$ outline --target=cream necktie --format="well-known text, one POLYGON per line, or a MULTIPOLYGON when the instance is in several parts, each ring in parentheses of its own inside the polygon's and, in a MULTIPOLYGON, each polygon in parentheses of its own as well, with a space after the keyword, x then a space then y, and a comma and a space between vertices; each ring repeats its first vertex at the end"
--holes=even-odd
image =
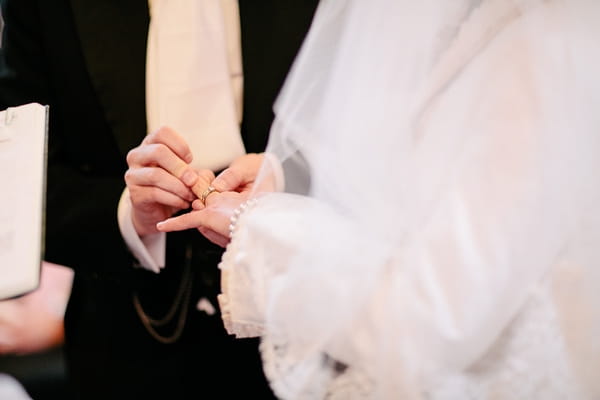
POLYGON ((174 129, 186 139, 194 155, 193 168, 222 169, 245 152, 239 129, 241 119, 242 73, 240 42, 239 14, 237 0, 149 0, 151 20, 148 37, 146 88, 148 131, 152 132, 165 125, 174 129))

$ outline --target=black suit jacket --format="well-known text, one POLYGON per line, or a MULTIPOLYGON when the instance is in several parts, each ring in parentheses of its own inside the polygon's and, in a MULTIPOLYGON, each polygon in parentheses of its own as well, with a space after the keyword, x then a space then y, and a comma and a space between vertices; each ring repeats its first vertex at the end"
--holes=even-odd
MULTIPOLYGON (((167 268, 158 275, 131 267, 135 262, 121 238, 116 219, 118 200, 124 188, 125 156, 130 149, 138 145, 146 134, 145 99, 145 57, 148 16, 147 0, 0 0, 6 25, 0 55, 0 108, 33 102, 51 105, 47 187, 46 233, 46 260, 75 268, 76 276, 66 318, 68 367, 83 398, 158 397, 180 398, 193 388, 202 391, 213 385, 224 394, 232 385, 222 386, 223 382, 238 381, 238 385, 261 396, 268 396, 262 375, 255 341, 235 341, 226 335, 218 315, 212 317, 193 310, 198 297, 206 297, 216 305, 214 297, 218 291, 218 263, 222 250, 202 239, 196 231, 169 234, 167 241, 167 268), (189 312, 183 336, 173 345, 160 344, 149 336, 132 306, 132 294, 137 293, 148 314, 159 316, 167 311, 179 286, 185 249, 194 248, 192 263, 195 275, 189 312)), ((273 116, 272 105, 310 23, 317 0, 240 0, 244 86, 244 109, 242 135, 248 153, 264 150, 273 116)))

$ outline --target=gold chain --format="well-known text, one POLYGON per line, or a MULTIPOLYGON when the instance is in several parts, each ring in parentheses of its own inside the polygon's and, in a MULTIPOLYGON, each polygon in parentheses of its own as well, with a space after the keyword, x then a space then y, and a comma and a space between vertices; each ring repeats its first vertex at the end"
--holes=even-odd
POLYGON ((184 267, 178 291, 170 308, 162 318, 156 319, 149 316, 143 309, 137 293, 133 292, 133 301, 135 309, 142 323, 150 335, 156 340, 164 344, 171 344, 176 342, 182 335, 186 320, 191 296, 193 277, 191 265, 192 248, 188 245, 186 251, 184 267), (169 336, 163 336, 156 331, 155 327, 160 327, 165 325, 172 321, 178 309, 180 310, 177 324, 173 333, 169 336))

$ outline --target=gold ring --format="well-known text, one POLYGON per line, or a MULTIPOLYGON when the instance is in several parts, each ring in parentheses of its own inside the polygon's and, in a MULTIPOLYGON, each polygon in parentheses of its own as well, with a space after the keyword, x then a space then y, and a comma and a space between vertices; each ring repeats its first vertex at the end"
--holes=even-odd
POLYGON ((210 194, 214 192, 218 192, 213 186, 209 185, 200 196, 200 200, 204 205, 207 198, 210 194))

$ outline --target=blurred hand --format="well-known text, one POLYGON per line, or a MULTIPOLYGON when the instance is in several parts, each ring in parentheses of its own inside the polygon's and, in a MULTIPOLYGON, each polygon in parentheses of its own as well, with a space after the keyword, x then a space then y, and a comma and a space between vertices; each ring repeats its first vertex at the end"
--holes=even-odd
POLYGON ((73 276, 73 270, 59 265, 43 262, 42 267, 40 286, 34 291, 19 298, 0 301, 0 354, 22 354, 42 351, 61 344, 64 339, 63 321, 65 308, 70 294, 73 276))

